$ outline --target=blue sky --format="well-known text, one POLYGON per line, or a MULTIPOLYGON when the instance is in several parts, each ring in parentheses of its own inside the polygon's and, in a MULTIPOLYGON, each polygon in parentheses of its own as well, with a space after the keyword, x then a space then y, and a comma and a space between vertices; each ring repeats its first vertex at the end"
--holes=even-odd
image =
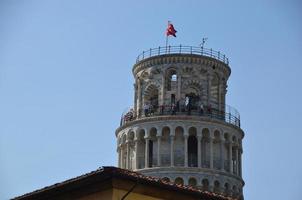
POLYGON ((101 166, 116 165, 117 156, 114 130, 118 127, 121 113, 133 103, 133 79, 131 70, 137 56, 142 50, 165 45, 164 31, 168 20, 172 21, 177 31, 177 38, 171 38, 170 45, 200 45, 202 37, 208 37, 207 47, 222 51, 229 57, 232 73, 228 83, 227 103, 237 108, 241 115, 242 127, 246 134, 244 139, 243 176, 246 183, 244 188, 245 200, 258 199, 302 199, 302 174, 301 143, 302 101, 300 77, 302 73, 301 59, 302 47, 302 4, 300 0, 210 1, 177 0, 171 1, 130 1, 28 0, 0 0, 0 199, 6 199, 95 170, 101 166))

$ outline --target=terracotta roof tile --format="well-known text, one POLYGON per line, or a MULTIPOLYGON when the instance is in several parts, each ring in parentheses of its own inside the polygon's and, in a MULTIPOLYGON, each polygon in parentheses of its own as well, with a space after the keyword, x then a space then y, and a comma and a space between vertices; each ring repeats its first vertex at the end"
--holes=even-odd
POLYGON ((55 189, 57 190, 58 188, 84 179, 98 174, 103 175, 108 175, 109 177, 113 177, 137 181, 142 184, 147 184, 157 186, 168 189, 182 192, 190 194, 200 195, 200 196, 208 199, 227 200, 234 200, 235 198, 228 197, 218 194, 206 191, 201 190, 197 188, 191 186, 187 186, 173 183, 174 182, 169 182, 159 178, 144 175, 140 173, 128 170, 115 167, 108 166, 104 166, 96 170, 82 175, 71 179, 42 188, 12 199, 17 200, 32 196, 41 193, 55 189))

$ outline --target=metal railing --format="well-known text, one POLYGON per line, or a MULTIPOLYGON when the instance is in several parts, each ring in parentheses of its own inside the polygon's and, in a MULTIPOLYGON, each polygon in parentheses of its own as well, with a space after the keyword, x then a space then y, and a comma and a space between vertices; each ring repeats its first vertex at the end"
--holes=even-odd
POLYGON ((155 56, 170 54, 186 54, 199 55, 213 58, 223 62, 224 63, 228 65, 229 63, 229 59, 223 54, 220 51, 216 51, 211 48, 198 47, 192 46, 184 46, 181 45, 177 46, 167 46, 163 47, 151 48, 148 50, 144 51, 140 54, 138 56, 136 60, 136 64, 137 63, 147 58, 149 58, 155 56))
POLYGON ((174 116, 189 115, 195 116, 206 117, 215 119, 220 120, 233 125, 240 127, 240 115, 238 111, 234 108, 228 105, 218 106, 219 105, 213 106, 206 106, 202 109, 193 106, 189 109, 184 106, 174 107, 170 105, 164 105, 160 106, 154 107, 143 110, 141 110, 136 114, 133 108, 129 108, 123 113, 121 117, 120 126, 132 121, 139 119, 151 117, 156 116, 166 116, 170 115, 174 116))

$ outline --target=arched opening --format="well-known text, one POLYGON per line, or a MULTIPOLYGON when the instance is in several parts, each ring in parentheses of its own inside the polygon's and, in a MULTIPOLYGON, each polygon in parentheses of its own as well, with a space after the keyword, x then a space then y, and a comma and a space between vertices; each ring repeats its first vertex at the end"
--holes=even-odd
POLYGON ((230 191, 228 190, 230 190, 229 185, 229 183, 225 183, 224 186, 224 193, 227 195, 229 195, 230 191))
POLYGON ((201 86, 198 82, 192 81, 190 81, 185 84, 184 89, 185 99, 187 100, 185 104, 185 107, 187 110, 190 109, 194 111, 200 110, 199 109, 201 102, 201 86), (189 104, 186 104, 187 103, 189 104))
POLYGON ((159 91, 157 87, 158 86, 153 85, 149 85, 145 90, 144 95, 144 106, 143 104, 144 115, 147 116, 151 115, 155 112, 157 111, 158 107, 158 101, 159 91))
POLYGON ((184 130, 181 126, 177 126, 179 127, 176 127, 175 132, 174 149, 173 151, 174 153, 174 165, 177 166, 184 166, 184 134, 184 130))
POLYGON ((157 129, 154 127, 153 126, 150 130, 149 135, 150 135, 149 150, 149 167, 153 167, 157 165, 157 149, 159 148, 155 148, 158 146, 157 137, 157 129))
POLYGON ((162 181, 166 182, 170 182, 170 179, 168 177, 164 177, 163 176, 162 181))
POLYGON ((191 92, 189 93, 187 93, 186 96, 187 97, 189 98, 189 105, 192 111, 193 110, 198 110, 198 107, 200 103, 200 96, 198 94, 191 92))
POLYGON ((202 190, 207 190, 208 192, 209 188, 209 183, 208 179, 203 179, 202 182, 202 190))
POLYGON ((178 81, 177 73, 175 69, 170 69, 167 71, 166 80, 166 87, 167 91, 175 91, 177 87, 177 79, 178 81))
POLYGON ((191 127, 189 130, 188 145, 188 166, 191 167, 196 167, 198 166, 197 162, 197 154, 198 154, 197 150, 198 146, 198 142, 196 136, 196 134, 197 132, 195 127, 191 127))
POLYGON ((232 188, 233 196, 236 196, 238 193, 237 188, 234 184, 232 188))
POLYGON ((151 140, 149 140, 149 145, 148 143, 149 147, 149 153, 148 151, 149 161, 148 159, 149 163, 148 161, 148 167, 152 167, 153 165, 153 161, 152 163, 153 159, 153 141, 151 140))
POLYGON ((183 185, 184 184, 184 180, 180 177, 177 177, 174 182, 175 182, 175 184, 183 185))
POLYGON ((194 186, 194 188, 197 184, 197 182, 195 178, 191 177, 191 179, 190 177, 188 182, 190 186, 194 186))
POLYGON ((220 191, 220 182, 216 180, 215 182, 214 180, 214 186, 213 190, 215 193, 219 193, 220 191))

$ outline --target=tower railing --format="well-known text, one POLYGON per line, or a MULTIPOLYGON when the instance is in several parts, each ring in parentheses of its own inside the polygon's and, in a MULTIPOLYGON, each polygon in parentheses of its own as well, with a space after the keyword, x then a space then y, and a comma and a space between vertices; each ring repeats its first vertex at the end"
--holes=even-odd
POLYGON ((132 121, 139 119, 157 116, 185 116, 183 115, 190 116, 195 116, 211 118, 219 120, 231 124, 235 126, 240 127, 240 115, 238 111, 234 108, 228 105, 220 106, 224 109, 219 110, 217 105, 212 107, 213 106, 205 106, 201 109, 197 107, 192 107, 189 109, 184 106, 175 107, 170 105, 163 105, 159 106, 141 110, 137 113, 135 113, 134 109, 131 107, 124 111, 121 117, 120 126, 132 121))
POLYGON ((216 51, 211 48, 198 47, 194 46, 187 46, 179 45, 177 46, 168 46, 153 48, 151 48, 145 51, 138 55, 136 62, 137 63, 145 59, 155 56, 170 54, 186 54, 199 55, 208 57, 216 59, 228 65, 229 63, 229 59, 223 54, 219 51, 216 51))

